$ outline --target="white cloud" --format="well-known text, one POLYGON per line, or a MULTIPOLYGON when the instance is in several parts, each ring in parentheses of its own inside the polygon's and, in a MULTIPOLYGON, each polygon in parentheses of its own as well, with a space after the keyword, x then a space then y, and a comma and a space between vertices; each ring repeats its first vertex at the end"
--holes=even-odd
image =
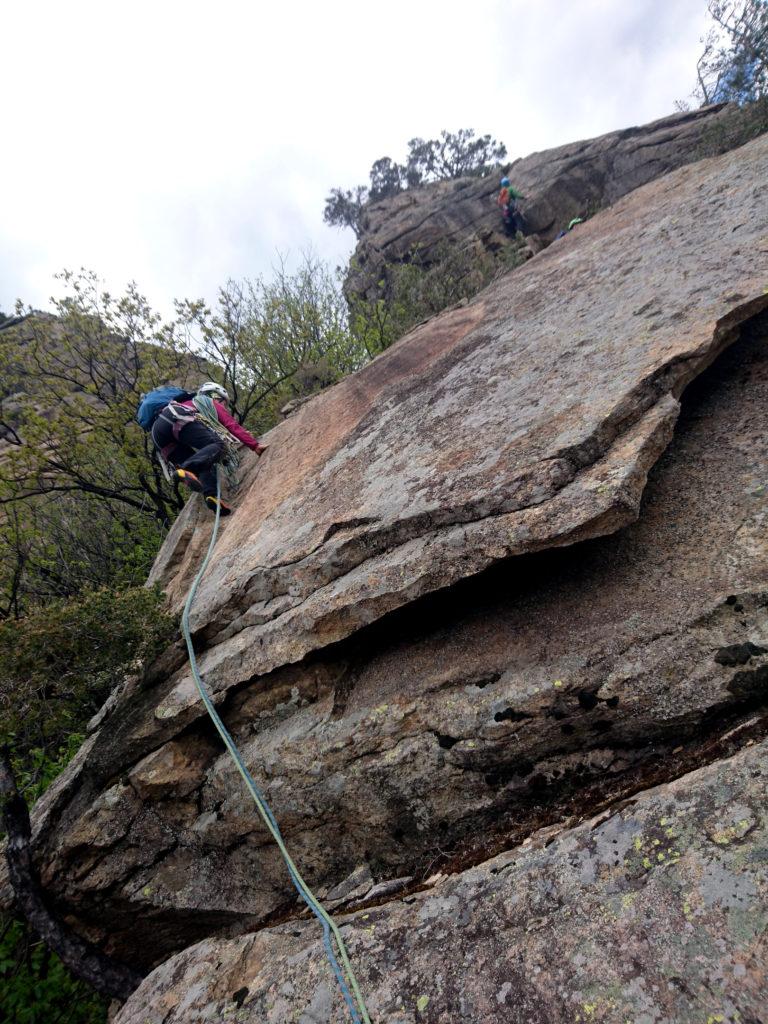
POLYGON ((469 126, 506 141, 511 157, 666 115, 691 88, 705 16, 703 0, 637 0, 631 5, 601 0, 477 0, 469 7, 428 0, 390 0, 385 4, 346 0, 283 3, 223 2, 109 4, 72 0, 67 4, 40 1, 5 11, 0 87, 6 100, 3 112, 2 212, 0 218, 0 307, 9 309, 17 296, 42 306, 56 286, 51 275, 64 266, 96 268, 113 290, 134 278, 155 304, 167 310, 176 295, 212 297, 226 277, 268 273, 277 250, 296 252, 309 244, 338 263, 353 239, 322 224, 323 199, 332 186, 364 183, 372 160, 385 154, 402 159, 408 138, 469 126))

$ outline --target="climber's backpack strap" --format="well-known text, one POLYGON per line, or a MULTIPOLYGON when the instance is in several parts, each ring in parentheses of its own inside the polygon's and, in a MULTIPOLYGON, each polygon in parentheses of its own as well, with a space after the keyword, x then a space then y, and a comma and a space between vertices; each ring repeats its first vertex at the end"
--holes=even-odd
POLYGON ((183 405, 173 400, 160 411, 159 417, 172 425, 172 431, 174 440, 179 441, 179 435, 181 430, 187 425, 197 420, 198 416, 196 409, 183 405))

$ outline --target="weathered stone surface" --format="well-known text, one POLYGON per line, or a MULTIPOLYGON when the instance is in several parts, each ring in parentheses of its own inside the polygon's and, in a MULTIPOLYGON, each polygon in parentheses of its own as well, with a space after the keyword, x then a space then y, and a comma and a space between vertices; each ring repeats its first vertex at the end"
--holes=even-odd
MULTIPOLYGON (((272 804, 297 861, 313 886, 330 893, 358 867, 377 884, 407 875, 422 879, 450 857, 478 860, 544 822, 587 813, 598 803, 720 755, 728 733, 739 742, 761 729, 768 684, 768 453, 768 331, 763 314, 768 227, 761 195, 768 145, 765 139, 722 159, 679 171, 596 218, 558 256, 554 247, 479 299, 488 323, 439 365, 434 352, 472 307, 428 324, 364 372, 308 405, 275 431, 269 456, 249 470, 196 621, 225 719, 272 804), (377 576, 360 599, 343 568, 366 554, 340 544, 343 527, 321 545, 335 580, 324 585, 321 551, 310 553, 332 524, 324 488, 345 496, 343 466, 351 475, 351 518, 395 522, 409 511, 401 492, 407 449, 411 472, 437 458, 433 483, 409 491, 414 507, 445 496, 443 475, 475 502, 487 501, 483 516, 447 527, 456 506, 438 503, 430 530, 409 540, 392 530, 362 571, 377 576), (669 438, 682 386, 727 344, 734 343, 686 392, 672 444, 651 472, 639 521, 614 536, 602 536, 634 518, 649 468, 669 438), (280 636, 265 589, 281 579, 293 627, 280 636), (502 485, 514 496, 539 475, 538 503, 508 514, 502 485), (419 542, 423 577, 408 578, 402 549, 419 542), (558 489, 547 475, 557 457, 571 465, 570 480, 558 489), (272 572, 258 568, 269 537, 277 545, 272 572), (374 453, 374 431, 383 433, 375 472, 358 453, 374 453), (304 545, 310 554, 294 563, 296 593, 284 562, 304 545), (474 454, 460 474, 452 466, 466 445, 474 454), (463 422, 483 415, 485 425, 473 435, 463 422), (562 280, 575 285, 563 314, 562 280), (429 446, 437 421, 445 444, 429 446), (348 426, 368 409, 367 429, 348 426), (751 315, 738 343, 736 323, 751 315), (548 316, 557 340, 546 345, 548 316)), ((143 682, 131 682, 100 722, 86 752, 36 808, 37 853, 45 884, 89 934, 134 963, 150 966, 175 949, 215 932, 246 930, 295 907, 284 869, 206 719, 184 698, 184 654, 173 648, 143 682)), ((157 571, 178 598, 206 539, 191 506, 170 537, 157 571)))
MULTIPOLYGON (((768 212, 761 186, 768 170, 768 141, 765 137, 729 155, 686 167, 636 192, 594 219, 563 246, 553 247, 483 292, 473 303, 424 324, 363 370, 316 398, 273 432, 270 452, 248 473, 196 606, 192 624, 209 647, 201 666, 215 691, 253 678, 341 639, 399 607, 504 558, 611 532, 635 517, 647 470, 668 442, 681 389, 733 338, 733 326, 766 305, 764 266, 768 255, 768 212)), ((203 529, 189 537, 197 505, 175 525, 153 575, 180 604, 207 537, 203 529)), ((158 717, 177 717, 197 701, 191 677, 182 669, 173 690, 157 708, 158 717)))
MULTIPOLYGON (((514 162, 508 172, 513 185, 527 198, 519 204, 534 242, 533 252, 551 241, 576 216, 583 217, 610 204, 639 187, 683 165, 700 158, 707 139, 717 135, 723 148, 728 148, 727 137, 742 116, 734 105, 718 105, 689 112, 679 113, 644 126, 631 128, 529 155, 514 162)), ((355 252, 347 286, 352 293, 376 292, 376 283, 386 275, 386 267, 412 259, 415 251, 419 261, 428 265, 440 250, 473 242, 492 252, 506 243, 497 204, 498 174, 481 179, 469 178, 440 182, 402 193, 366 208, 361 237, 355 252)))
MULTIPOLYGON (((405 874, 425 875, 452 852, 481 857, 496 835, 585 810, 615 793, 683 771, 688 758, 715 757, 719 735, 735 732, 768 702, 768 452, 768 327, 763 316, 687 391, 673 443, 650 475, 640 520, 617 535, 570 548, 507 562, 443 595, 435 595, 364 632, 358 640, 328 655, 277 670, 234 694, 222 709, 228 725, 274 808, 297 861, 319 889, 329 892, 363 863, 377 882, 405 874)), ((148 965, 177 945, 225 926, 241 928, 292 906, 283 863, 257 821, 238 776, 204 723, 178 730, 164 747, 162 729, 173 730, 174 718, 153 725, 157 694, 152 689, 113 713, 95 740, 68 797, 57 792, 58 811, 48 810, 40 853, 46 882, 87 921, 118 920, 107 936, 112 947, 148 965), (197 785, 184 773, 175 788, 157 767, 199 764, 197 785), (141 803, 132 789, 137 780, 154 787, 141 803), (155 745, 142 759, 143 743, 155 745)))
MULTIPOLYGON (((430 889, 347 918, 343 931, 373 1021, 377 1024, 478 1024, 497 1020, 510 1024, 662 1024, 751 1024, 764 1020, 768 987, 766 936, 768 929, 768 744, 649 792, 611 815, 515 849, 457 876, 442 879, 430 889)), ((294 924, 229 941, 209 940, 182 952, 150 975, 119 1013, 115 1024, 192 1024, 229 1019, 245 1024, 338 1024, 349 1019, 328 969, 315 925, 294 924)))

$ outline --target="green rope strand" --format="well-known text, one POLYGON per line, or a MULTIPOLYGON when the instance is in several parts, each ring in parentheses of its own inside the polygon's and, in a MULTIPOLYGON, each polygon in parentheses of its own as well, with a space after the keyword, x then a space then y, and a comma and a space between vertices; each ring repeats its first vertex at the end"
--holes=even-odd
MULTIPOLYGON (((189 615, 198 586, 206 571, 211 558, 217 537, 220 519, 220 506, 217 506, 215 521, 207 552, 190 589, 183 611, 181 625, 189 655, 191 671, 202 700, 215 726, 245 783, 255 803, 259 813, 281 852, 296 887, 312 911, 333 935, 360 1014, 359 1018, 348 992, 329 948, 331 963, 355 1021, 371 1024, 365 1003, 349 959, 343 939, 337 926, 307 885, 286 848, 276 821, 243 761, 236 745, 220 718, 213 704, 198 670, 189 624, 189 615)), ((217 472, 217 498, 220 498, 220 480, 217 472)))

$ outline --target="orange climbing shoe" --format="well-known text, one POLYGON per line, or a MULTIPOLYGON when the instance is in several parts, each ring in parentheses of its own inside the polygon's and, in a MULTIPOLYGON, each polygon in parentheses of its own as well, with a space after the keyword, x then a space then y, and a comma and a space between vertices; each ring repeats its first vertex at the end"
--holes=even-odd
POLYGON ((215 495, 209 495, 205 497, 205 504, 215 513, 218 509, 221 516, 229 516, 232 512, 232 508, 222 500, 217 498, 215 495))
POLYGON ((203 488, 199 479, 195 474, 188 470, 179 468, 175 470, 174 475, 176 479, 184 483, 193 490, 198 492, 202 492, 203 488))

